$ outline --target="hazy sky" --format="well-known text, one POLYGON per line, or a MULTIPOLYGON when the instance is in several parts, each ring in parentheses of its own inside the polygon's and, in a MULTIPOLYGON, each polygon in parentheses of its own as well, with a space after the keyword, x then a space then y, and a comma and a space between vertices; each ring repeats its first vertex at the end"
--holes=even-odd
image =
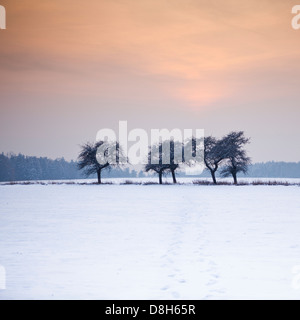
POLYGON ((0 0, 7 13, 7 30, 0 30, 0 152, 11 152, 55 158, 63 156, 67 159, 76 159, 80 144, 94 140, 99 129, 106 128, 116 129, 120 120, 127 120, 129 129, 138 128, 150 129, 161 128, 194 128, 205 129, 206 135, 221 136, 231 131, 242 130, 251 138, 249 153, 254 162, 271 160, 282 161, 300 161, 300 31, 292 28, 292 7, 300 1, 287 0, 59 0, 0 0))

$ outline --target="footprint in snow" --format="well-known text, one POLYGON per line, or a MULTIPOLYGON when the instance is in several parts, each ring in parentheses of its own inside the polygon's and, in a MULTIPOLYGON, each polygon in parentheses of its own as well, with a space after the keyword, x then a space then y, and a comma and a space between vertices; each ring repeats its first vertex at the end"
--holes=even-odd
POLYGON ((205 284, 209 286, 210 286, 215 284, 217 281, 215 279, 211 279, 205 284))
POLYGON ((186 283, 186 280, 182 279, 178 280, 179 283, 186 283))
POLYGON ((171 288, 167 285, 163 287, 160 289, 163 291, 169 290, 167 289, 171 288))

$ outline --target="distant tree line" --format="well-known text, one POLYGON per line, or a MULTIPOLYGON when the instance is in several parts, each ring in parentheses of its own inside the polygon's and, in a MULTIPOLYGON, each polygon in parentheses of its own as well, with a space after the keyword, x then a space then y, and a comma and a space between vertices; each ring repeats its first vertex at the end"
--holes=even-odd
MULTIPOLYGON (((240 177, 263 178, 300 178, 300 162, 280 162, 270 161, 266 162, 256 163, 249 165, 248 170, 246 174, 240 172, 240 177)), ((197 175, 198 178, 205 177, 210 177, 210 172, 206 170, 201 174, 197 175)), ((220 171, 215 175, 219 178, 222 177, 220 171)))
MULTIPOLYGON (((234 135, 230 134, 221 139, 217 139, 213 137, 206 137, 204 147, 204 157, 206 168, 202 174, 197 175, 197 177, 211 177, 217 184, 217 178, 230 175, 234 172, 241 177, 268 178, 300 178, 300 162, 272 162, 249 164, 249 160, 247 156, 244 152, 238 157, 229 157, 229 151, 236 155, 243 150, 244 142, 250 142, 242 135, 235 133, 234 135), (237 139, 243 144, 236 148, 232 148, 226 151, 227 140, 239 137, 243 140, 237 139)), ((94 162, 94 170, 89 170, 92 168, 85 165, 83 171, 77 169, 80 165, 80 157, 76 161, 67 161, 63 158, 54 160, 44 157, 37 157, 2 153, 0 156, 0 181, 19 181, 42 180, 61 180, 82 179, 88 176, 92 178, 97 178, 97 168, 98 162, 94 162)), ((170 156, 170 165, 164 165, 160 163, 153 165, 149 162, 143 169, 132 170, 127 167, 115 166, 105 166, 100 177, 100 183, 102 178, 125 178, 144 177, 153 174, 158 175, 160 184, 164 175, 171 175, 175 184, 177 182, 176 175, 181 177, 188 176, 184 172, 178 169, 190 164, 186 163, 179 165, 174 162, 174 146, 171 141, 170 156)), ((156 156, 161 157, 160 145, 158 147, 156 156)), ((94 144, 89 144, 91 148, 94 144)))
MULTIPOLYGON (((59 180, 82 179, 86 177, 84 173, 78 170, 78 163, 74 161, 67 161, 63 158, 54 160, 44 157, 27 156, 20 154, 17 155, 13 154, 6 154, 2 153, 0 156, 0 181, 20 181, 43 180, 59 180)), ((120 168, 116 168, 104 173, 102 177, 121 177, 128 178, 132 177, 143 176, 143 174, 127 168, 122 169, 120 168)))
POLYGON ((293 162, 278 162, 270 161, 272 162, 260 163, 256 163, 250 166, 248 172, 247 176, 251 177, 272 178, 300 178, 300 162, 297 163, 293 162))
POLYGON ((0 181, 13 181, 36 180, 49 180, 70 179, 79 178, 83 176, 76 170, 76 165, 74 161, 68 162, 62 158, 61 159, 51 160, 47 158, 43 157, 26 156, 21 154, 15 155, 16 154, 4 155, 3 152, 0 156, 0 181))

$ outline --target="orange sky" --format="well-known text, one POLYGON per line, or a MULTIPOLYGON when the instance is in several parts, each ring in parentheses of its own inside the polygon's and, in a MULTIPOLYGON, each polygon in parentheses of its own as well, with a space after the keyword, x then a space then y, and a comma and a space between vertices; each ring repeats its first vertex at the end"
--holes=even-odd
POLYGON ((300 153, 284 142, 300 134, 298 122, 299 116, 300 32, 291 28, 291 9, 298 1, 266 0, 98 0, 33 0, 11 1, 0 0, 7 12, 7 30, 0 30, 0 127, 0 151, 12 151, 38 155, 76 157, 79 143, 93 139, 100 128, 117 126, 119 120, 128 120, 133 127, 155 128, 159 127, 204 128, 208 134, 222 135, 232 130, 244 130, 252 139, 251 151, 255 160, 281 160, 300 161, 300 153), (285 149, 280 152, 274 143, 274 135, 285 149), (266 144, 273 145, 273 150, 266 152, 266 144))

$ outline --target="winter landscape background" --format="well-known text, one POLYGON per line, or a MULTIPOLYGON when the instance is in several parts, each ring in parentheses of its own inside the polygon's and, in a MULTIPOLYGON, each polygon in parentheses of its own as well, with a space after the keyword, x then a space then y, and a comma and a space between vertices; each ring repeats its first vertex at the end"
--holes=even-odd
MULTIPOLYGON (((19 1, 1 0, 1 27, 5 19, 6 28, 0 31, 0 299, 296 299, 300 299, 300 125, 300 45, 300 0, 137 0, 25 0, 19 1), (109 129, 119 135, 121 121, 128 130, 121 140, 137 129, 148 134, 156 129, 204 130, 204 163, 209 170, 194 175, 171 162, 166 166, 130 167, 100 166, 95 159, 98 130, 109 129), (92 173, 87 179, 83 170, 92 173)), ((132 133, 127 145, 133 146, 136 136, 132 133)), ((156 145, 155 157, 160 159, 160 146, 156 145)))

